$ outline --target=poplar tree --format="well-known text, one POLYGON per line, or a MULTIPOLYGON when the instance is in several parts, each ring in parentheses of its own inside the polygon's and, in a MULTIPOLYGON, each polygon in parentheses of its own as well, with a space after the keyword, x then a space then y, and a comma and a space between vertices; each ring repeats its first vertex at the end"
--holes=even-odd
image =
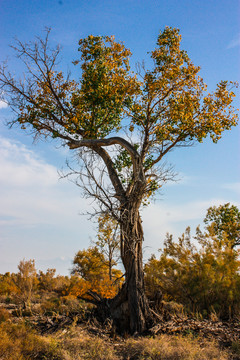
POLYGON ((79 68, 80 78, 74 80, 59 70, 58 60, 60 48, 51 49, 48 30, 45 38, 38 38, 35 42, 27 43, 17 42, 14 49, 19 59, 23 61, 26 67, 26 73, 20 81, 8 71, 8 66, 3 64, 0 71, 0 85, 4 95, 4 99, 16 114, 10 125, 17 124, 34 136, 44 138, 56 138, 76 153, 81 163, 79 174, 79 180, 88 196, 93 197, 99 205, 99 214, 108 214, 120 224, 120 254, 125 270, 125 282, 119 293, 110 303, 110 312, 118 327, 124 327, 132 333, 142 333, 149 325, 151 311, 144 290, 144 278, 142 260, 143 229, 139 208, 167 181, 173 177, 171 170, 163 167, 165 156, 173 149, 190 146, 196 142, 202 142, 208 135, 215 143, 219 140, 223 131, 228 130, 237 124, 237 115, 231 104, 234 97, 232 89, 235 85, 231 82, 221 81, 213 93, 207 93, 207 87, 199 75, 200 67, 194 65, 186 52, 180 48, 181 37, 178 29, 167 27, 158 35, 155 49, 150 53, 154 65, 149 70, 139 65, 136 74, 129 67, 130 51, 121 43, 115 41, 114 37, 89 36, 79 41, 80 58, 73 63, 79 68), (124 326, 120 321, 124 317, 124 326))

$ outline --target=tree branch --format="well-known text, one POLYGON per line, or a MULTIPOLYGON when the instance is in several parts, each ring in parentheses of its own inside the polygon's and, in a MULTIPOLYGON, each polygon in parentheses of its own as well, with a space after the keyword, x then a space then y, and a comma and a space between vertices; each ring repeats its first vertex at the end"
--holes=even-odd
POLYGON ((120 137, 111 137, 113 138, 99 139, 84 139, 77 141, 77 140, 72 142, 68 144, 70 149, 74 149, 76 148, 85 146, 93 148, 93 146, 104 146, 119 145, 123 147, 127 150, 131 157, 133 162, 139 157, 139 155, 136 149, 126 140, 120 137))

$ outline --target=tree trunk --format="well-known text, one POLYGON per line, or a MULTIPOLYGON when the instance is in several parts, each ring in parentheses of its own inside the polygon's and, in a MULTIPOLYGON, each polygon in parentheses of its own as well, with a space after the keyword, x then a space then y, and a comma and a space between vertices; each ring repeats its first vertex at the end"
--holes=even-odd
POLYGON ((130 208, 131 204, 127 209, 125 208, 122 214, 121 235, 121 256, 126 273, 125 276, 125 283, 117 296, 112 300, 111 307, 112 316, 115 321, 117 328, 122 332, 130 331, 131 334, 138 333, 142 333, 147 329, 150 318, 150 311, 144 288, 144 276, 142 260, 142 251, 143 233, 140 216, 138 210, 134 212, 134 207, 130 208))
POLYGON ((112 280, 112 266, 113 268, 112 262, 113 262, 111 249, 109 249, 109 265, 108 263, 109 269, 109 278, 111 282, 112 280))

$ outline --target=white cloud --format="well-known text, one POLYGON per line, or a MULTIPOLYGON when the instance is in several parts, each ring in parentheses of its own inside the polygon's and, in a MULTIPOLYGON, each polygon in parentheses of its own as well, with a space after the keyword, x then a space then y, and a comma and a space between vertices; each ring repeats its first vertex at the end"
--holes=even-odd
POLYGON ((9 105, 5 102, 1 100, 0 101, 0 109, 5 108, 9 107, 7 106, 9 105))

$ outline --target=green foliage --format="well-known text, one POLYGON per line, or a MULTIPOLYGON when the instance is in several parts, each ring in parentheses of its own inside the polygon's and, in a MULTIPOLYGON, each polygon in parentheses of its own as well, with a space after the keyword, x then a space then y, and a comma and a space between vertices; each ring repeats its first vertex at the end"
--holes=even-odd
POLYGON ((239 209, 235 206, 228 203, 217 207, 216 206, 208 208, 207 214, 204 221, 209 227, 213 227, 214 232, 221 240, 224 236, 227 237, 232 246, 240 245, 240 213, 239 209))
MULTIPOLYGON (((120 124, 124 111, 125 106, 132 101, 132 95, 138 91, 139 85, 136 79, 129 71, 129 57, 131 54, 129 50, 125 48, 123 44, 115 42, 114 37, 109 37, 93 36, 91 35, 86 38, 79 41, 81 56, 81 67, 82 71, 81 88, 73 93, 72 102, 76 110, 76 115, 81 129, 84 129, 85 137, 92 138, 100 138, 108 135, 111 131, 120 129, 120 124)), ((73 63, 78 64, 76 61, 73 63)))

